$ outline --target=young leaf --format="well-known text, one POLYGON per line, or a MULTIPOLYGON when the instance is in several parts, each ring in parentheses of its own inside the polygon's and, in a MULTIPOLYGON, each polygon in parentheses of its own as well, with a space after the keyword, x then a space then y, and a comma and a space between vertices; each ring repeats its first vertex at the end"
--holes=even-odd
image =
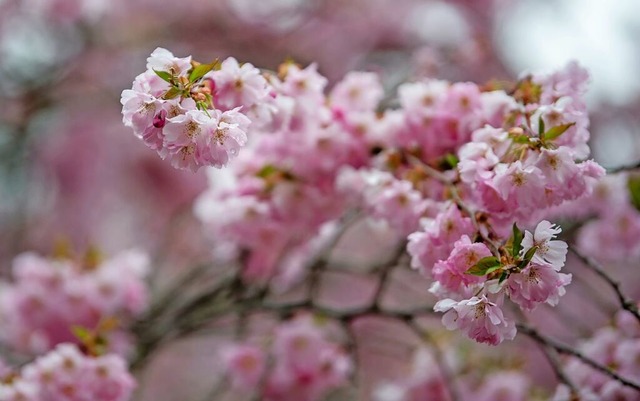
POLYGON ((172 75, 169 72, 156 70, 154 69, 153 71, 162 79, 167 82, 170 83, 171 83, 172 79, 172 75))
POLYGON ((444 160, 452 169, 456 167, 459 161, 456 155, 451 153, 449 153, 444 156, 444 160))
POLYGON ((466 273, 478 276, 483 276, 490 273, 495 271, 501 268, 500 260, 494 256, 491 256, 480 259, 476 264, 466 271, 466 273))
POLYGON ((520 134, 522 135, 512 135, 510 136, 513 142, 519 144, 529 144, 530 142, 530 137, 525 134, 520 134))
POLYGON ((565 132, 574 125, 575 125, 575 122, 572 123, 564 124, 557 126, 551 128, 542 135, 542 139, 547 141, 555 139, 562 135, 565 132))
POLYGON ((521 269, 526 267, 528 265, 538 249, 538 248, 539 247, 535 246, 531 248, 525 253, 523 260, 520 262, 519 266, 521 269))
POLYGON ((256 176, 260 178, 266 178, 270 176, 274 173, 277 172, 277 168, 271 164, 267 164, 261 169, 256 173, 256 176))
POLYGON ((181 94, 181 90, 175 87, 172 87, 164 94, 163 99, 167 100, 172 99, 176 97, 181 94))
POLYGON ((544 132, 545 132, 545 124, 541 114, 541 116, 539 117, 538 124, 538 133, 540 137, 542 137, 544 132))
POLYGON ((72 334, 79 340, 83 343, 85 343, 91 339, 92 339, 93 335, 93 333, 88 329, 82 326, 78 325, 73 325, 71 328, 72 334))
POLYGON ((189 80, 190 82, 194 82, 201 78, 206 74, 212 70, 213 70, 217 62, 213 62, 215 63, 207 64, 200 64, 193 68, 189 76, 189 80))
POLYGON ((519 254, 521 250, 521 245, 523 238, 523 233, 517 226, 515 222, 513 225, 513 232, 512 251, 511 253, 513 257, 517 257, 519 254))
POLYGON ((627 183, 630 196, 631 202, 636 209, 640 211, 640 176, 630 176, 627 183))

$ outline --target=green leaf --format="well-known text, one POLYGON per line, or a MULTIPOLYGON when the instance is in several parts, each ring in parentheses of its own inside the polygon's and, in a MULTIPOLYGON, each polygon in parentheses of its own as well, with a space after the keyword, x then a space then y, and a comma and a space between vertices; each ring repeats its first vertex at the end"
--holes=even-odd
POLYGON ((256 176, 262 178, 266 178, 270 176, 274 173, 278 171, 276 167, 270 164, 267 164, 261 169, 256 173, 256 176))
POLYGON ((515 222, 513 225, 512 252, 511 253, 513 257, 517 257, 519 254, 521 250, 521 245, 523 238, 523 233, 517 226, 515 222))
POLYGON ((444 160, 452 169, 456 167, 459 161, 456 155, 452 154, 453 153, 449 153, 444 156, 444 160))
POLYGON ((535 246, 531 248, 525 253, 523 260, 519 263, 519 268, 523 269, 524 268, 528 265, 538 249, 538 248, 539 247, 535 246))
POLYGON ((547 131, 542 135, 542 139, 546 141, 553 140, 559 137, 560 136, 575 124, 575 122, 571 122, 573 123, 564 124, 557 126, 553 127, 547 131))
POLYGON ((175 87, 172 87, 164 94, 163 99, 167 100, 172 99, 176 97, 182 93, 183 92, 179 89, 175 87))
POLYGON ((473 266, 465 272, 468 274, 479 276, 483 276, 490 273, 495 271, 501 268, 500 260, 494 256, 490 256, 481 259, 473 266))
POLYGON ((538 133, 540 137, 542 137, 544 132, 545 132, 545 124, 541 114, 541 116, 539 117, 538 124, 538 133))
POLYGON ((190 82, 194 82, 201 78, 206 74, 214 69, 214 67, 218 64, 217 60, 216 62, 209 64, 201 64, 193 68, 189 76, 189 80, 190 82))
POLYGON ((88 329, 82 326, 78 325, 74 325, 70 328, 74 336, 84 343, 91 339, 93 336, 92 332, 88 329))
POLYGON ((499 284, 500 284, 505 280, 507 279, 509 274, 506 271, 502 273, 499 278, 499 284))
POLYGON ((520 134, 522 135, 512 135, 510 136, 511 138, 514 143, 523 144, 529 144, 530 142, 530 137, 525 134, 520 134))
POLYGON ((630 195, 631 201, 634 206, 637 210, 640 210, 640 176, 629 176, 627 184, 630 195))
POLYGON ((170 84, 173 79, 172 75, 169 72, 156 70, 154 69, 153 71, 162 79, 170 84))

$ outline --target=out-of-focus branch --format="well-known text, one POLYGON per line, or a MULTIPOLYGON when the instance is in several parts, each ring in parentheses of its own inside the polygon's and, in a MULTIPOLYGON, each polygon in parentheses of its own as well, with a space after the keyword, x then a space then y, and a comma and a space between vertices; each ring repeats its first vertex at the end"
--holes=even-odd
POLYGON ((584 265, 595 273, 613 288, 623 309, 629 312, 640 322, 640 313, 637 304, 623 293, 619 282, 608 275, 603 267, 598 262, 579 251, 575 246, 568 247, 575 256, 582 261, 584 265))
POLYGON ((559 382, 565 384, 570 390, 571 394, 576 396, 580 393, 577 388, 573 382, 568 378, 564 370, 558 357, 558 352, 552 347, 539 344, 541 350, 542 350, 551 366, 559 382))
POLYGON ((461 399, 455 381, 454 374, 451 370, 450 366, 447 363, 440 346, 434 338, 413 320, 408 323, 409 327, 418 335, 420 339, 427 342, 431 345, 432 353, 442 375, 445 384, 449 393, 451 401, 458 401, 461 399))
POLYGON ((617 167, 607 168, 606 170, 607 174, 613 174, 625 171, 631 171, 640 169, 640 161, 631 164, 618 166, 617 167))
POLYGON ((640 384, 634 382, 621 376, 613 370, 608 367, 601 364, 583 354, 578 350, 541 334, 534 328, 528 325, 521 323, 516 325, 518 330, 543 346, 551 348, 560 354, 571 355, 587 365, 626 386, 634 389, 640 391, 640 384))

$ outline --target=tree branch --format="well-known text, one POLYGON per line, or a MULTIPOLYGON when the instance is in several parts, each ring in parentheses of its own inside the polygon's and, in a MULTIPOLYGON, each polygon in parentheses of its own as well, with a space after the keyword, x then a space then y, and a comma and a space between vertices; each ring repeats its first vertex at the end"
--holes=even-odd
POLYGON ((618 166, 617 167, 607 168, 606 170, 607 174, 613 174, 625 171, 630 171, 640 169, 640 161, 631 164, 618 166))
POLYGON ((629 311, 640 323, 640 315, 637 304, 626 296, 622 291, 620 283, 608 275, 603 267, 598 262, 582 253, 574 246, 569 247, 570 251, 582 261, 584 265, 595 273, 613 288, 623 309, 629 311))
POLYGON ((573 348, 541 334, 534 328, 525 324, 520 323, 516 325, 518 330, 543 346, 552 348, 559 353, 572 356, 578 359, 587 365, 617 381, 625 386, 630 387, 640 392, 640 384, 631 381, 621 376, 610 368, 599 363, 583 354, 579 351, 573 348))

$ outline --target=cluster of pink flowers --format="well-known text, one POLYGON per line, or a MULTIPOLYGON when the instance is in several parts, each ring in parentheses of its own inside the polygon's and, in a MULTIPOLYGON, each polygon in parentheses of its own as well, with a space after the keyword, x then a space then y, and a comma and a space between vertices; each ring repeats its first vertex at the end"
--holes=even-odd
POLYGON ((121 356, 110 354, 99 356, 84 355, 75 345, 65 343, 59 345, 53 350, 22 367, 20 371, 14 372, 7 368, 0 370, 0 400, 8 401, 128 401, 136 384, 134 379, 128 371, 126 362, 121 356))
POLYGON ((494 224, 507 228, 515 221, 525 224, 530 224, 540 219, 546 209, 580 198, 591 193, 595 181, 604 175, 604 170, 593 161, 575 162, 589 155, 587 143, 589 136, 587 129, 589 122, 583 97, 588 74, 572 62, 562 71, 546 76, 536 76, 522 82, 515 95, 522 93, 520 107, 511 113, 511 117, 515 122, 505 129, 503 125, 488 126, 473 133, 470 141, 461 148, 459 154, 460 162, 458 168, 464 188, 478 208, 488 213, 494 224))
POLYGON ((422 230, 409 235, 408 251, 412 256, 412 265, 436 281, 430 290, 441 299, 436 305, 436 311, 446 312, 442 321, 449 329, 460 328, 477 341, 496 345, 505 339, 512 339, 516 332, 513 322, 504 316, 501 308, 505 294, 523 310, 532 310, 540 303, 556 305, 572 277, 559 272, 566 260, 567 244, 553 239, 562 231, 547 221, 538 224, 534 233, 526 232, 523 238, 516 224, 529 226, 557 206, 574 201, 590 194, 598 179, 604 175, 604 169, 592 161, 576 162, 588 155, 588 119, 583 97, 587 73, 575 64, 569 64, 563 71, 547 76, 524 77, 514 91, 508 117, 499 124, 487 125, 472 132, 470 140, 458 150, 457 178, 450 181, 456 194, 437 214, 424 220, 422 230))
MULTIPOLYGON (((147 306, 147 291, 144 279, 148 271, 148 258, 146 254, 134 250, 121 253, 103 262, 96 259, 81 261, 69 259, 47 259, 32 253, 26 253, 16 257, 13 264, 13 283, 4 283, 0 299, 0 317, 3 327, 1 341, 19 351, 35 354, 45 352, 60 343, 78 341, 72 329, 77 326, 92 330, 97 328, 101 319, 116 318, 124 321, 141 313, 147 306)), ((128 342, 123 330, 110 333, 111 346, 115 349, 126 347, 128 342)))
POLYGON ((355 196, 353 201, 361 205, 368 215, 385 222, 399 233, 405 235, 409 234, 419 228, 419 220, 427 211, 431 203, 423 197, 422 193, 415 189, 410 181, 395 178, 391 173, 377 169, 344 169, 337 180, 337 188, 344 193, 355 196))
POLYGON ((377 117, 375 109, 382 96, 382 88, 375 75, 370 73, 351 73, 328 94, 324 92, 328 80, 318 73, 315 65, 302 68, 294 64, 283 64, 279 76, 269 75, 269 82, 272 87, 271 122, 253 130, 255 142, 226 171, 210 171, 211 185, 196 204, 196 212, 214 238, 226 241, 237 254, 246 254, 244 275, 247 280, 262 280, 277 274, 288 274, 276 269, 277 262, 292 254, 304 253, 309 241, 317 237, 325 224, 341 216, 345 208, 344 196, 339 195, 335 183, 340 169, 346 166, 359 167, 367 161, 371 148, 378 145, 379 134, 385 127, 384 117, 377 117))
MULTIPOLYGON (((571 275, 559 272, 566 260, 567 243, 553 239, 562 231, 547 221, 541 221, 533 233, 526 231, 523 238, 516 226, 510 250, 502 248, 504 253, 497 258, 483 242, 472 243, 468 236, 464 235, 455 243, 447 259, 437 261, 430 272, 421 261, 420 255, 415 254, 415 265, 433 277, 435 281, 430 290, 441 299, 435 304, 434 311, 445 312, 443 323, 449 330, 458 329, 464 331, 467 336, 479 342, 495 345, 500 343, 503 339, 514 339, 516 332, 514 322, 506 317, 502 309, 505 296, 525 311, 533 310, 540 304, 556 305, 560 297, 566 293, 565 286, 571 282, 571 275)), ((410 237, 409 252, 424 245, 425 234, 419 233, 410 237)), ((454 221, 454 226, 460 227, 463 223, 454 221)))
POLYGON ((344 351, 335 344, 327 340, 322 330, 311 319, 299 318, 283 324, 276 329, 271 347, 271 351, 268 355, 259 347, 247 344, 236 345, 224 350, 223 357, 232 386, 238 391, 258 391, 262 393, 262 399, 276 401, 312 401, 321 399, 327 392, 345 384, 352 369, 351 361, 344 351))
MULTIPOLYGON (((600 328, 594 335, 580 344, 579 349, 584 355, 602 365, 608 367, 620 375, 635 383, 640 382, 640 325, 633 315, 625 311, 617 313, 613 326, 600 328)), ((600 372, 595 370, 578 359, 572 357, 565 365, 565 369, 572 384, 580 390, 580 400, 617 401, 640 401, 640 393, 632 388, 626 387, 621 383, 600 372)), ((566 400, 569 389, 565 385, 561 385, 557 390, 554 400, 566 400)))
POLYGON ((166 49, 157 48, 147 60, 147 71, 137 76, 131 90, 123 91, 121 100, 124 125, 134 128, 134 133, 163 158, 168 158, 174 167, 195 171, 204 166, 223 167, 232 158, 236 157, 241 147, 246 146, 248 127, 252 120, 258 120, 268 114, 267 100, 269 96, 267 82, 258 69, 249 64, 240 65, 235 59, 229 58, 221 63, 199 64, 192 61, 190 57, 178 58, 166 49))
MULTIPOLYGON (((283 271, 281 262, 295 255, 308 255, 309 241, 317 239, 322 227, 344 215, 346 210, 357 209, 374 218, 383 220, 400 236, 408 235, 412 265, 436 281, 430 290, 440 298, 435 310, 445 312, 445 325, 460 328, 478 341, 494 344, 515 336, 515 325, 501 312, 505 295, 524 310, 532 310, 540 303, 556 305, 571 277, 561 272, 567 249, 564 242, 554 240, 561 230, 545 220, 523 236, 517 225, 531 227, 553 208, 588 195, 605 170, 592 161, 578 161, 588 156, 588 118, 583 97, 588 76, 575 62, 555 74, 525 76, 509 92, 482 88, 474 84, 426 80, 401 85, 398 91, 399 109, 380 107, 385 94, 375 73, 352 72, 325 94, 326 80, 313 65, 303 68, 288 62, 277 73, 266 73, 262 81, 240 86, 254 89, 241 95, 228 85, 226 68, 210 72, 218 98, 213 104, 251 110, 253 142, 227 170, 211 172, 211 187, 197 202, 196 213, 219 244, 215 254, 242 256, 244 278, 255 281, 293 273, 283 271)), ((168 86, 152 69, 160 69, 158 50, 150 59, 146 75, 163 86, 156 96, 166 93, 168 86)), ((161 52, 175 66, 164 69, 179 75, 190 69, 190 59, 176 59, 161 52)), ((132 111, 145 109, 124 104, 125 122, 132 111)), ((164 134, 161 148, 176 135, 164 134)), ((172 121, 187 121, 190 111, 172 121)), ((151 117, 146 116, 141 127, 149 127, 151 117)), ((129 99, 136 91, 122 96, 129 99)))

